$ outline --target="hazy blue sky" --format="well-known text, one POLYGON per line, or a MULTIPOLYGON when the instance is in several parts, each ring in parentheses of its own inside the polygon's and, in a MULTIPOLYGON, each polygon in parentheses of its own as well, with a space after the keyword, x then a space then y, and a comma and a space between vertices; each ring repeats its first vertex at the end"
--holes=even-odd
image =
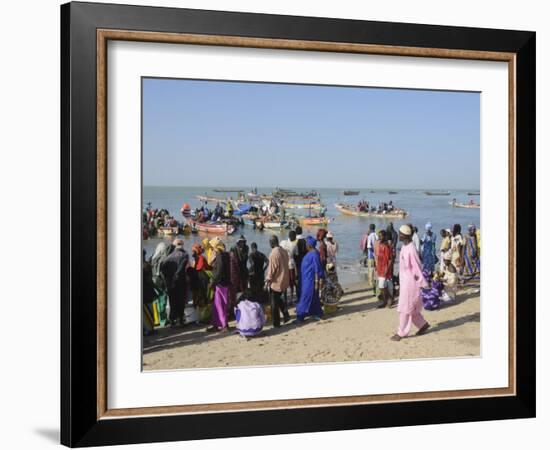
POLYGON ((207 81, 151 79, 143 79, 143 185, 174 186, 268 186, 318 188, 338 187, 479 189, 480 180, 480 97, 478 93, 444 92, 409 90, 207 81))

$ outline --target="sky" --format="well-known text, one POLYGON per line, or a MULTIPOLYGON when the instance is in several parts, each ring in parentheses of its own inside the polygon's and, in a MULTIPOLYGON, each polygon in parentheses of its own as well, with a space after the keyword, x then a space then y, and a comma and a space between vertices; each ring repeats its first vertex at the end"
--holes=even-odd
POLYGON ((144 78, 142 94, 143 162, 143 184, 149 186, 283 187, 313 188, 480 189, 480 93, 375 88, 144 78))

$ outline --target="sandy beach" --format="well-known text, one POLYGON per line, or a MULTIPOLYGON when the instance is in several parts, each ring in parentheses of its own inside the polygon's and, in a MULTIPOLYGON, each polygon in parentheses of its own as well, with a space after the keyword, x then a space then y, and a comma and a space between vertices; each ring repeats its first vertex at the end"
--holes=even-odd
MULTIPOLYGON (((445 304, 437 311, 423 311, 432 327, 424 336, 412 336, 395 343, 389 339, 396 329, 398 316, 396 309, 376 309, 377 299, 359 283, 347 287, 340 303, 342 309, 325 317, 319 322, 308 320, 302 325, 293 324, 292 320, 278 328, 267 325, 259 336, 247 340, 234 332, 235 322, 230 323, 232 330, 228 333, 206 333, 206 325, 190 324, 182 328, 171 328, 159 329, 156 335, 144 337, 143 370, 164 370, 184 368, 210 368, 214 367, 317 363, 449 357, 479 356, 480 350, 480 307, 479 286, 469 285, 460 290, 456 302, 445 304)), ((294 307, 290 312, 294 319, 294 307)))

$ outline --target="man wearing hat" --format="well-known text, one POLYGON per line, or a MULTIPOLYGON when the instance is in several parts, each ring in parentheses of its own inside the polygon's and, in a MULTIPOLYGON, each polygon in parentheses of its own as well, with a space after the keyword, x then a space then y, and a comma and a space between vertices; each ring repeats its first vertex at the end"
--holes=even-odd
POLYGON ((174 326, 177 324, 184 326, 184 310, 187 299, 187 284, 186 271, 189 259, 188 253, 184 250, 184 243, 183 239, 178 238, 173 241, 174 251, 161 261, 160 270, 164 278, 167 287, 170 310, 169 319, 171 325, 174 326))
POLYGON ((402 225, 399 229, 399 238, 404 244, 401 250, 399 260, 399 277, 400 285, 399 300, 397 310, 399 313, 399 326, 396 334, 390 338, 394 341, 399 341, 408 335, 413 323, 418 329, 417 335, 424 334, 430 326, 421 314, 422 306, 420 288, 427 287, 427 283, 424 278, 422 272, 422 267, 418 253, 412 241, 413 229, 408 225, 402 225))

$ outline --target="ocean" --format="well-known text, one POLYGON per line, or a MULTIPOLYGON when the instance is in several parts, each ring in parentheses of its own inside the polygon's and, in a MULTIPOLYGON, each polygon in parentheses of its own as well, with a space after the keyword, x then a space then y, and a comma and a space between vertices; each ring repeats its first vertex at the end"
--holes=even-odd
MULTIPOLYGON (((421 190, 396 190, 397 194, 389 195, 389 190, 361 189, 359 196, 343 196, 344 189, 319 189, 311 187, 320 194, 322 203, 328 207, 327 215, 330 219, 327 229, 331 231, 339 245, 338 264, 339 280, 343 286, 366 280, 366 269, 360 263, 363 256, 360 246, 362 236, 367 232, 369 224, 374 223, 377 229, 386 227, 391 220, 397 230, 402 223, 411 223, 417 227, 421 238, 426 223, 431 222, 437 238, 437 248, 439 248, 440 238, 439 231, 443 228, 451 228, 456 223, 460 224, 464 234, 469 224, 474 224, 480 228, 480 209, 453 208, 449 203, 454 197, 459 202, 466 203, 471 199, 479 203, 480 196, 467 196, 467 192, 478 190, 450 190, 450 196, 428 196, 421 190), (410 214, 404 219, 387 219, 365 218, 343 215, 335 209, 334 204, 341 201, 355 204, 362 199, 366 199, 373 205, 392 200, 395 207, 405 209, 410 214)), ((192 209, 200 205, 197 195, 208 195, 221 198, 236 197, 236 193, 215 193, 212 187, 169 187, 143 186, 143 209, 150 203, 153 208, 165 208, 179 221, 183 220, 179 209, 185 203, 189 203, 192 209)), ((222 237, 228 247, 234 244, 241 234, 245 236, 249 244, 256 242, 259 250, 268 256, 270 252, 269 239, 271 235, 276 234, 280 240, 288 238, 288 230, 255 230, 249 225, 237 229, 232 235, 222 237)), ((147 253, 147 257, 151 256, 160 239, 154 238, 143 241, 143 246, 147 253)), ((204 235, 183 236, 188 250, 194 242, 202 240, 204 235)), ((304 235, 315 235, 318 227, 303 227, 304 235)), ((270 193, 274 188, 258 188, 258 193, 270 193)), ((310 189, 294 188, 299 193, 310 189)), ((244 192, 249 192, 251 187, 242 187, 244 192)), ((238 186, 231 189, 241 189, 238 186)))

